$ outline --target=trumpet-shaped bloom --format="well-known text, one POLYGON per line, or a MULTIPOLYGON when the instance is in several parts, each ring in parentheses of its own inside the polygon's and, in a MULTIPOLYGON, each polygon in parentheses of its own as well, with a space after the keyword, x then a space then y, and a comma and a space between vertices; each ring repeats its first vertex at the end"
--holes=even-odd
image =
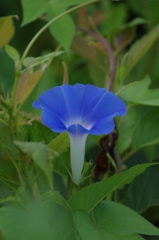
POLYGON ((108 134, 113 131, 115 126, 113 118, 116 116, 121 116, 126 114, 126 106, 124 102, 111 92, 107 92, 104 88, 99 88, 92 85, 74 84, 76 85, 72 86, 66 84, 61 86, 57 86, 45 92, 39 97, 39 101, 36 101, 33 103, 33 107, 38 108, 42 110, 41 120, 43 124, 51 129, 52 131, 62 133, 60 132, 67 131, 70 137, 71 159, 71 164, 73 180, 77 185, 79 183, 84 162, 85 147, 86 139, 88 134, 99 135, 104 134, 108 134))

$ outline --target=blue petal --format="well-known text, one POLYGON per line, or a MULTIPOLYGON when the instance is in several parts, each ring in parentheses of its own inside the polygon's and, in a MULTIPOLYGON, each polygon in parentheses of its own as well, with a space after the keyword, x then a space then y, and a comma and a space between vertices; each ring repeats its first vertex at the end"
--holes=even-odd
POLYGON ((63 96, 63 93, 61 92, 61 88, 58 86, 53 88, 49 90, 48 90, 42 94, 39 98, 39 100, 41 104, 42 108, 48 109, 54 114, 60 118, 64 125, 67 125, 68 113, 66 105, 66 102, 63 96))
POLYGON ((42 107, 40 102, 38 101, 34 101, 32 105, 33 105, 34 108, 37 108, 42 110, 42 107))
POLYGON ((62 122, 59 117, 54 114, 49 110, 44 108, 42 111, 41 120, 43 124, 51 129, 52 131, 60 133, 61 132, 65 131, 66 129, 66 128, 62 122))
POLYGON ((82 100, 81 106, 80 113, 82 120, 84 120, 94 108, 94 107, 96 104, 102 97, 106 92, 107 91, 103 88, 99 88, 92 85, 89 85, 89 84, 85 86, 84 91, 84 96, 82 100))
MULTIPOLYGON (((114 116, 122 115, 126 114, 126 107, 125 103, 112 93, 108 92, 105 91, 105 92, 98 100, 94 106, 95 107, 90 108, 90 110, 89 112, 86 116, 84 120, 82 125, 87 128, 91 129, 94 125, 94 128, 99 126, 97 123, 101 121, 106 118, 109 118, 113 120, 114 116)), ((93 97, 94 96, 90 97, 93 98, 93 97)))
POLYGON ((114 130, 115 124, 113 119, 112 116, 111 117, 107 117, 101 120, 95 124, 92 128, 93 129, 90 129, 89 133, 95 135, 108 134, 112 132, 114 130))
POLYGON ((85 90, 85 85, 79 84, 77 84, 73 86, 67 85, 63 85, 61 88, 61 90, 63 94, 68 111, 68 116, 70 119, 70 120, 69 124, 71 125, 75 123, 76 124, 78 124, 80 120, 80 110, 82 106, 82 102, 85 90))
POLYGON ((70 126, 67 130, 67 131, 71 137, 71 135, 77 135, 75 136, 80 135, 88 135, 89 134, 89 130, 85 129, 84 127, 79 124, 74 124, 70 126))
POLYGON ((43 116, 45 111, 46 118, 42 117, 42 121, 45 125, 49 127, 54 131, 60 131, 67 129, 70 133, 75 131, 78 126, 79 132, 95 134, 98 135, 102 133, 109 133, 113 130, 114 126, 113 118, 118 115, 122 115, 126 114, 126 107, 125 103, 112 93, 108 92, 103 88, 98 88, 92 85, 74 84, 76 85, 72 86, 65 84, 60 87, 58 86, 51 89, 42 94, 39 98, 39 102, 34 102, 33 105, 34 107, 42 109, 42 114, 43 116), (47 120, 46 109, 49 110, 47 114, 53 116, 49 119, 47 120))
POLYGON ((60 87, 58 86, 49 90, 48 90, 42 94, 39 98, 41 105, 36 103, 35 107, 42 109, 40 108, 45 108, 49 109, 55 114, 60 117, 60 118, 65 126, 67 127, 73 124, 74 123, 78 123, 79 114, 79 110, 81 105, 84 92, 85 86, 81 84, 76 84, 76 87, 65 84, 60 87))

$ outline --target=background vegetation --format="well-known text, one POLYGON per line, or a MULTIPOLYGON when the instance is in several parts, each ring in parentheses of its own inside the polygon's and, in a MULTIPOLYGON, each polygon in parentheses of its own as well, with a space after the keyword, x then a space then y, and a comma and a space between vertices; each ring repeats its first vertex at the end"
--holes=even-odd
MULTIPOLYGON (((68 71, 68 80, 71 85, 76 83, 93 84, 99 87, 108 87, 110 74, 110 56, 101 43, 88 34, 75 30, 75 26, 80 26, 103 36, 111 47, 115 60, 115 68, 113 85, 111 90, 124 100, 127 104, 127 115, 121 119, 116 119, 119 133, 118 139, 115 143, 115 148, 121 159, 124 171, 138 164, 159 162, 159 73, 158 69, 159 63, 159 18, 158 14, 159 0, 137 0, 115 1, 100 0, 77 9, 53 24, 42 33, 30 50, 24 61, 19 60, 31 40, 35 35, 47 22, 66 10, 77 4, 86 2, 81 0, 55 1, 7 0, 0 2, 0 17, 17 15, 19 19, 15 17, 10 17, 14 25, 13 36, 9 36, 7 46, 0 45, 0 166, 0 202, 2 209, 0 216, 0 229, 2 233, 1 239, 15 239, 22 233, 29 239, 28 231, 24 228, 18 229, 14 226, 14 217, 20 226, 20 219, 31 219, 22 212, 8 210, 17 204, 24 206, 28 204, 30 198, 34 198, 39 201, 50 201, 48 209, 54 209, 53 224, 60 211, 59 207, 53 203, 62 201, 60 196, 68 200, 70 192, 66 188, 66 180, 67 172, 65 168, 54 155, 54 149, 64 164, 69 168, 69 142, 67 134, 59 135, 52 132, 40 123, 40 112, 32 107, 32 103, 45 90, 62 84, 68 71), (62 195, 51 194, 52 181, 55 189, 62 195), (20 80, 14 93, 16 78, 20 80), (56 58, 54 52, 60 44, 62 47, 56 51, 56 58), (51 172, 53 166, 54 172, 53 177, 51 172), (49 156, 46 147, 50 149, 49 156), (7 212, 3 207, 8 207, 7 212), (47 159, 44 164, 43 159, 47 159), (6 232, 6 228, 11 230, 6 232), (11 221, 7 222, 8 217, 11 221)), ((151 166, 131 183, 129 179, 125 184, 117 185, 118 191, 107 194, 107 199, 122 203, 134 210, 159 228, 159 166, 155 164, 151 166)), ((116 161, 111 154, 105 158, 106 164, 97 161, 97 156, 102 150, 99 142, 101 137, 89 136, 86 148, 86 164, 85 169, 90 173, 93 167, 100 171, 98 181, 116 174, 116 161)), ((66 238, 71 239, 68 230, 72 228, 71 216, 64 210, 58 224, 65 225, 66 238)), ((37 223, 44 231, 34 231, 36 237, 42 239, 50 239, 51 234, 45 225, 42 220, 37 223)), ((45 218, 46 211, 35 209, 30 225, 35 228, 37 219, 45 218)), ((8 24, 4 26, 1 20, 0 25, 0 34, 2 40, 11 31, 8 24)), ((87 239, 79 226, 79 231, 83 239, 87 239)), ((158 239, 158 237, 143 237, 149 240, 158 239)), ((137 169, 131 180, 141 172, 137 169)), ((78 215, 80 227, 80 220, 86 217, 78 215)), ((92 180, 84 184, 81 188, 89 184, 92 180)), ((31 239, 37 239, 33 235, 31 239)), ((67 204, 62 202, 61 206, 67 204)), ((60 239, 64 239, 62 234, 60 239)))

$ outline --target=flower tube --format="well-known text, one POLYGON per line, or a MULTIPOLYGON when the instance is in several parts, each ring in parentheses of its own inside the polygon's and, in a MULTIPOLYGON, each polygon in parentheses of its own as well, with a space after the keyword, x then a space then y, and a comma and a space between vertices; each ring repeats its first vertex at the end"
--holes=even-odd
POLYGON ((83 167, 84 162, 85 148, 86 139, 88 134, 99 135, 104 134, 108 134, 112 132, 115 126, 113 118, 116 116, 121 116, 126 114, 126 107, 125 103, 114 94, 105 90, 104 88, 99 88, 89 84, 87 85, 80 84, 76 84, 73 86, 67 84, 63 84, 65 85, 55 87, 45 92, 39 97, 39 101, 33 102, 33 107, 38 108, 42 110, 41 120, 43 124, 51 129, 52 131, 61 133, 62 132, 67 131, 69 135, 70 139, 71 162, 72 174, 74 183, 79 184, 83 167))

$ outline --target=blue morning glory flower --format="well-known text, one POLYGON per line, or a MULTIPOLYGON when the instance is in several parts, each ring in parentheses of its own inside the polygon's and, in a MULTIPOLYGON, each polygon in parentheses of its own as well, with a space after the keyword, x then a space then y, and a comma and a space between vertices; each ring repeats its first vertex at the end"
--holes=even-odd
POLYGON ((38 108, 42 110, 41 120, 43 124, 51 129, 52 131, 60 133, 66 131, 68 132, 70 138, 71 158, 71 164, 73 180, 77 185, 79 184, 84 163, 85 145, 88 134, 99 135, 104 134, 108 134, 112 132, 115 126, 113 118, 116 116, 121 116, 126 114, 126 107, 125 103, 114 94, 105 90, 104 88, 99 88, 92 85, 75 84, 73 87, 67 84, 63 84, 65 85, 55 87, 45 92, 39 97, 39 101, 33 102, 33 107, 38 108))

